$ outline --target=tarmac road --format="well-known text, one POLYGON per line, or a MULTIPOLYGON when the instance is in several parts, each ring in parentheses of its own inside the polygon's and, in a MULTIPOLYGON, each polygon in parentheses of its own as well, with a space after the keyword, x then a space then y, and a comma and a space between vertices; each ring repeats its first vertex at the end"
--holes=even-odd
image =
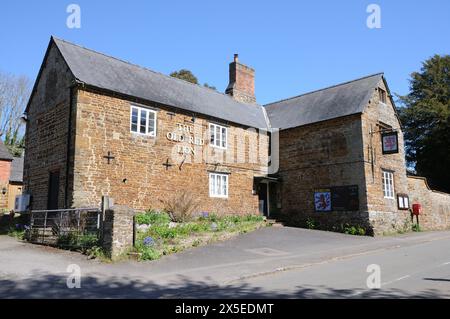
POLYGON ((0 298, 450 298, 450 232, 427 232, 375 238, 350 236, 342 234, 285 227, 262 229, 231 240, 193 249, 152 262, 137 262, 131 261, 106 264, 91 260, 80 254, 21 242, 6 236, 0 236, 0 298), (66 282, 69 277, 68 265, 78 265, 81 272, 81 288, 68 289, 66 282), (377 282, 374 272, 367 272, 369 264, 379 269, 380 288, 371 289, 367 285, 368 276, 372 288, 377 282))

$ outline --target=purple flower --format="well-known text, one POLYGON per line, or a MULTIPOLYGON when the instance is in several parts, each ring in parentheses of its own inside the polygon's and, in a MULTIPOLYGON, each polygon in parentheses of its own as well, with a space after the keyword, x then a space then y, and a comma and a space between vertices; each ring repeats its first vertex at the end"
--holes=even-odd
POLYGON ((143 244, 146 246, 154 246, 155 244, 155 242, 153 238, 151 237, 145 237, 143 241, 143 244))
POLYGON ((201 215, 202 218, 208 218, 209 217, 209 213, 207 212, 202 212, 201 215))

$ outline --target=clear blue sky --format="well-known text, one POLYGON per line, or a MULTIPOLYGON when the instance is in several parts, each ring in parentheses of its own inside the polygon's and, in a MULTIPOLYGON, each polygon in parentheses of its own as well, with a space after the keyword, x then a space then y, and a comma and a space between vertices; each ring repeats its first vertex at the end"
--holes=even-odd
POLYGON ((185 68, 192 70, 202 83, 207 82, 223 92, 228 82, 228 65, 234 53, 239 53, 240 61, 256 68, 256 93, 258 102, 263 104, 384 70, 393 93, 407 94, 409 74, 420 68, 421 62, 434 54, 450 54, 450 0, 408 1, 404 0, 288 1, 194 1, 161 1, 153 0, 106 1, 64 0, 44 1, 3 0, 0 5, 0 69, 7 72, 28 75, 34 82, 51 34, 81 45, 167 74, 174 70, 185 68), (367 7, 371 2, 381 6, 382 29, 370 29, 366 27, 367 7), (66 8, 71 2, 81 6, 81 29, 69 29, 66 25, 66 8))

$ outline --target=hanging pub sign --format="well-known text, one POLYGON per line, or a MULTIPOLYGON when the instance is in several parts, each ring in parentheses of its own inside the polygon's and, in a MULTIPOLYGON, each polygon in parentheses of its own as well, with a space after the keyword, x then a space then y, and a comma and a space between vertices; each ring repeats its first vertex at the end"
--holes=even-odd
POLYGON ((399 152, 398 145, 398 132, 394 131, 391 132, 381 133, 382 145, 382 153, 385 154, 392 154, 397 153, 399 152))

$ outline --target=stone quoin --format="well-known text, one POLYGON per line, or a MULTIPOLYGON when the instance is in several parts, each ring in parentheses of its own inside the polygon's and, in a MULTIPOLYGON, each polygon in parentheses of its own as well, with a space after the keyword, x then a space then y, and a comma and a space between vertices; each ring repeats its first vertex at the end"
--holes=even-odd
POLYGON ((258 105, 255 93, 255 70, 241 63, 237 54, 229 65, 229 82, 225 94, 152 71, 52 37, 49 44, 26 110, 27 123, 25 136, 24 191, 32 196, 32 209, 42 209, 99 206, 103 195, 114 198, 115 203, 138 210, 163 208, 163 201, 182 191, 190 192, 200 201, 198 211, 222 214, 262 214, 271 218, 279 218, 291 224, 302 226, 312 222, 319 228, 334 230, 345 224, 362 226, 371 234, 382 234, 401 229, 410 219, 408 208, 413 201, 434 202, 426 211, 423 225, 431 229, 442 229, 450 226, 450 195, 435 194, 422 183, 414 182, 406 173, 402 128, 384 74, 376 74, 266 105, 258 105))

